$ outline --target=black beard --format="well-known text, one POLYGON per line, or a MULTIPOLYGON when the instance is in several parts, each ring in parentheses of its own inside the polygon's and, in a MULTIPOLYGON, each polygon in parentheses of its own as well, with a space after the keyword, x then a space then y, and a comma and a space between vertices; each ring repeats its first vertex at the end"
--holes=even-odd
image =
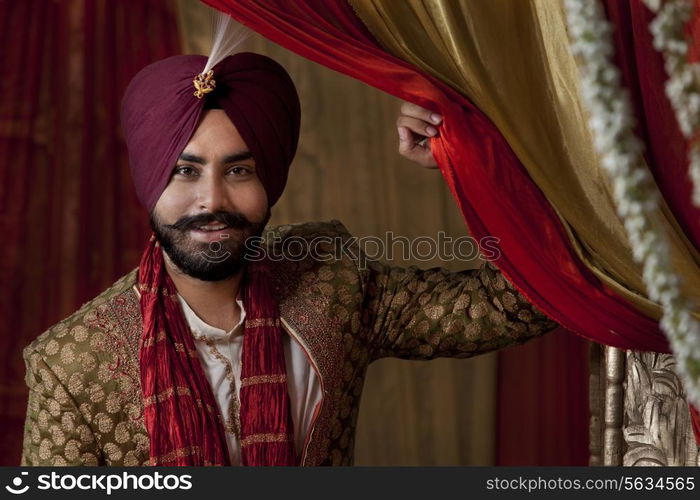
POLYGON ((182 217, 172 225, 161 223, 155 213, 151 213, 150 224, 160 245, 175 266, 191 277, 204 281, 219 281, 232 277, 243 270, 250 252, 245 243, 248 238, 261 235, 271 216, 269 207, 263 221, 258 223, 252 222, 242 214, 222 211, 182 217), (188 238, 187 231, 212 222, 219 222, 243 231, 244 236, 241 240, 231 237, 210 243, 198 242, 188 238))

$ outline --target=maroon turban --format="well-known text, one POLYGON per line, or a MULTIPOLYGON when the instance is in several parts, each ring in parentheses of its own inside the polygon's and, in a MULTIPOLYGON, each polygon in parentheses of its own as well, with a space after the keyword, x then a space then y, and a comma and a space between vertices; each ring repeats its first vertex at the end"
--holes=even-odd
POLYGON ((189 55, 171 57, 146 66, 131 81, 122 102, 122 127, 128 147, 130 166, 138 197, 150 213, 168 183, 179 156, 191 138, 207 101, 215 101, 226 113, 249 148, 255 160, 257 173, 267 193, 269 206, 273 206, 282 194, 287 181, 288 171, 297 147, 300 122, 300 106, 295 86, 284 68, 268 57, 252 53, 240 53, 226 58, 213 68, 216 89, 201 99, 194 95, 193 79, 203 71, 207 59, 203 56, 189 55))

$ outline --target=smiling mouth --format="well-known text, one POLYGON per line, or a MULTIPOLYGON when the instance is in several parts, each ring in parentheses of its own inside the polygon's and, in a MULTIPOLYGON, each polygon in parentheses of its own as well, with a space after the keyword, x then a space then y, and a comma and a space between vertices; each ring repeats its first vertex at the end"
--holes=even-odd
POLYGON ((194 228, 194 230, 205 232, 214 232, 223 230, 228 229, 231 227, 225 224, 218 223, 216 224, 208 224, 204 225, 194 228))

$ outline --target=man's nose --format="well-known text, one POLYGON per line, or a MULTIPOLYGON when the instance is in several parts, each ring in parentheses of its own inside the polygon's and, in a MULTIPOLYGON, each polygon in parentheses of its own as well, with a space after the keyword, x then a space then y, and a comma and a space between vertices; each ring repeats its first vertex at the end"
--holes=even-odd
POLYGON ((231 211, 230 201, 228 198, 224 179, 213 176, 207 176, 199 182, 198 203, 198 207, 200 210, 214 213, 218 211, 231 211))

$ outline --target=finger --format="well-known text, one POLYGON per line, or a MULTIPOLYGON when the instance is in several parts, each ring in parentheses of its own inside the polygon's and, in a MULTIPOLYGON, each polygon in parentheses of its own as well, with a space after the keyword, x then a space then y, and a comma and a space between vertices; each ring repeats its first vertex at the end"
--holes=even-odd
POLYGON ((407 127, 398 127, 399 143, 399 153, 404 154, 408 153, 410 154, 422 152, 421 150, 430 152, 430 148, 429 137, 414 134, 407 127))
POLYGON ((442 116, 434 112, 412 103, 404 101, 401 106, 401 114, 404 115, 435 124, 440 124, 442 120, 442 116))
POLYGON ((418 135, 432 137, 437 135, 438 131, 435 127, 424 121, 419 119, 407 116, 400 116, 396 123, 398 127, 406 127, 412 132, 418 135))
POLYGON ((413 150, 417 147, 413 139, 413 135, 409 129, 405 127, 398 127, 399 141, 399 152, 402 156, 409 157, 413 157, 413 150))
POLYGON ((428 142, 424 146, 419 145, 413 140, 413 136, 408 129, 404 127, 398 128, 399 138, 399 153, 404 157, 413 162, 423 166, 432 168, 435 164, 428 142))
POLYGON ((417 144, 421 141, 416 141, 415 136, 407 127, 398 127, 399 141, 399 153, 408 158, 414 160, 421 156, 426 150, 427 143, 425 144, 417 144))

